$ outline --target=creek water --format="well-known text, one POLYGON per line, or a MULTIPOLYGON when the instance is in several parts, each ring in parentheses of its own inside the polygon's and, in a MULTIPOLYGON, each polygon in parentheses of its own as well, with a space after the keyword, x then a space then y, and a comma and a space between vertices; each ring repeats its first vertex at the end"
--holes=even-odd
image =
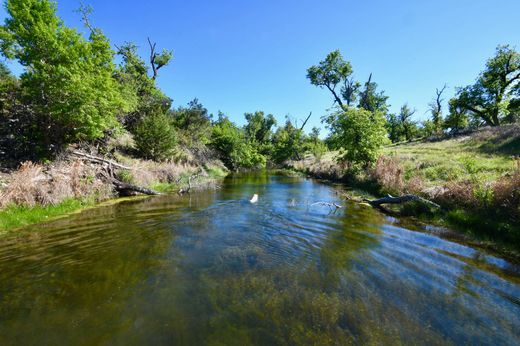
POLYGON ((61 219, 0 235, 0 345, 245 345, 250 344, 285 345, 369 343, 384 344, 518 344, 520 340, 520 272, 517 266, 464 244, 444 239, 415 225, 388 217, 367 206, 342 201, 337 194, 337 188, 306 179, 263 172, 228 176, 219 190, 198 192, 188 196, 160 196, 143 200, 134 200, 88 210, 61 219), (338 209, 315 203, 320 201, 344 205, 338 209), (248 201, 255 192, 260 198, 254 205, 248 201))

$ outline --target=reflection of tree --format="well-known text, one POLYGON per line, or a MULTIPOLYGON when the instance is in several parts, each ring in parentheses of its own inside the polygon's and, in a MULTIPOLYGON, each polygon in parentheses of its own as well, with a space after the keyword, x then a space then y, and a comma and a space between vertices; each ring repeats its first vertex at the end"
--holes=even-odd
POLYGON ((361 208, 354 204, 350 203, 345 206, 344 216, 338 219, 339 224, 336 230, 329 232, 327 238, 320 251, 319 269, 328 287, 332 288, 336 288, 342 275, 347 273, 350 262, 360 257, 361 253, 378 245, 381 232, 380 227, 383 223, 383 218, 381 214, 367 208, 361 208))

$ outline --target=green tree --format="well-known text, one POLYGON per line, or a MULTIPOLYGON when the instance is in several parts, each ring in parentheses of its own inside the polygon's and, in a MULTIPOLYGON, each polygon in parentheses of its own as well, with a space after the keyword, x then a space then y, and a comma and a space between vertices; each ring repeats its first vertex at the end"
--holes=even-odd
POLYGON ((359 83, 353 82, 352 79, 352 72, 353 72, 351 64, 343 58, 339 50, 335 50, 327 55, 324 61, 320 61, 318 65, 312 66, 307 70, 307 77, 313 85, 328 89, 332 94, 334 98, 334 102, 338 104, 342 109, 345 106, 341 97, 343 95, 346 105, 351 104, 355 98, 356 91, 359 87, 359 83), (336 90, 339 84, 341 90, 336 90))
POLYGON ((377 83, 371 81, 372 77, 371 73, 368 80, 365 84, 363 91, 360 92, 359 98, 359 102, 358 106, 372 112, 381 112, 385 115, 388 110, 387 102, 388 96, 385 96, 383 91, 377 91, 377 83))
POLYGON ((176 135, 175 130, 171 122, 171 118, 163 112, 158 111, 148 115, 140 120, 137 125, 134 132, 134 137, 137 149, 142 157, 158 161, 166 160, 171 157, 174 152, 176 145, 176 135))
POLYGON ((182 144, 188 147, 194 147, 200 144, 206 144, 210 141, 211 125, 211 116, 206 108, 196 98, 189 102, 187 107, 180 107, 170 112, 175 126, 180 133, 181 140, 182 144))
POLYGON ((218 152, 221 159, 228 168, 235 171, 244 168, 264 167, 266 163, 266 158, 255 150, 255 149, 251 144, 246 141, 244 133, 242 129, 238 127, 223 114, 219 114, 219 118, 213 125, 210 146, 218 152))
POLYGON ((285 125, 278 128, 273 137, 273 161, 277 163, 282 163, 287 160, 294 159, 301 159, 300 155, 305 149, 303 146, 303 133, 302 129, 296 127, 287 115, 285 125))
POLYGON ((80 140, 91 140, 101 137, 104 131, 117 126, 116 113, 129 108, 121 96, 120 90, 114 78, 115 67, 113 63, 113 52, 107 39, 99 29, 94 29, 89 25, 91 30, 88 40, 75 30, 67 27, 56 14, 56 4, 48 0, 7 0, 6 5, 8 16, 0 30, 0 46, 3 54, 11 59, 15 59, 26 69, 20 78, 23 91, 33 105, 40 118, 44 118, 39 129, 45 133, 44 137, 48 142, 53 141, 57 144, 80 140))
POLYGON ((415 112, 416 111, 409 108, 408 104, 404 104, 401 108, 398 116, 399 122, 403 132, 404 137, 407 141, 411 141, 417 133, 417 128, 416 124, 412 119, 412 117, 415 112))
POLYGON ((451 99, 449 102, 449 110, 450 112, 444 121, 443 128, 453 133, 456 133, 468 126, 468 122, 469 123, 467 114, 459 108, 459 105, 456 99, 451 99))
POLYGON ((520 54, 513 49, 506 45, 497 47, 495 56, 487 61, 485 69, 478 78, 475 84, 458 89, 455 98, 451 101, 459 112, 478 120, 489 126, 498 126, 505 121, 514 121, 517 115, 520 111, 520 54))
POLYGON ((120 118, 126 129, 133 133, 138 122, 143 118, 150 114, 157 112, 167 112, 171 106, 171 99, 166 96, 156 85, 155 80, 148 75, 149 70, 147 65, 143 59, 137 54, 137 47, 132 43, 126 43, 118 48, 118 54, 122 59, 121 64, 119 65, 115 74, 116 79, 119 83, 121 92, 130 107, 129 111, 120 118))
POLYGON ((368 165, 376 160, 382 146, 386 141, 387 133, 385 129, 385 118, 381 112, 371 112, 362 108, 349 108, 342 112, 339 112, 331 116, 326 119, 331 135, 331 140, 336 149, 342 149, 343 153, 340 157, 340 160, 345 161, 354 166, 360 165, 368 165))
POLYGON ((390 113, 392 114, 388 114, 386 118, 386 122, 385 126, 387 130, 389 139, 393 143, 399 142, 403 139, 404 133, 403 128, 398 116, 394 114, 390 113))
POLYGON ((247 123, 244 128, 246 139, 249 142, 261 153, 267 156, 271 155, 272 147, 271 139, 272 137, 272 127, 276 125, 276 120, 272 114, 265 115, 264 112, 258 111, 253 113, 247 113, 244 115, 247 123))

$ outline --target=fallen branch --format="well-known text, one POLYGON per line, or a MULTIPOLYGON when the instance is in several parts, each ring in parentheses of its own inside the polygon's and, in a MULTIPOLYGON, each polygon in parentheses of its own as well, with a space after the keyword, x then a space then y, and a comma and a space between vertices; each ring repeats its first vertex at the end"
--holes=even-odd
POLYGON ((311 206, 318 205, 329 206, 327 207, 331 208, 335 207, 337 209, 342 208, 342 206, 338 204, 334 203, 324 202, 314 202, 316 203, 312 203, 311 206))
POLYGON ((136 192, 148 195, 160 195, 160 193, 154 190, 134 185, 122 182, 118 180, 114 179, 112 179, 112 183, 117 191, 118 191, 120 195, 130 195, 134 192, 136 192))
POLYGON ((77 156, 81 159, 87 160, 95 163, 106 164, 122 169, 128 170, 132 170, 132 168, 117 163, 106 159, 94 156, 84 153, 76 151, 72 151, 72 154, 77 156))
POLYGON ((412 201, 417 201, 425 203, 433 206, 440 209, 440 205, 421 197, 410 194, 399 196, 395 197, 390 195, 376 200, 363 199, 364 202, 366 202, 375 207, 380 207, 384 204, 397 204, 406 203, 412 201))
POLYGON ((154 190, 123 182, 122 182, 115 178, 114 171, 111 161, 105 167, 104 165, 105 171, 101 171, 101 176, 108 182, 114 185, 115 190, 119 193, 120 196, 129 196, 136 192, 148 195, 160 195, 160 193, 154 190))
POLYGON ((201 175, 199 174, 201 173, 197 173, 197 174, 192 175, 188 177, 188 187, 186 189, 184 188, 179 189, 178 194, 183 195, 181 194, 189 193, 192 187, 191 182, 191 180, 196 178, 201 175))

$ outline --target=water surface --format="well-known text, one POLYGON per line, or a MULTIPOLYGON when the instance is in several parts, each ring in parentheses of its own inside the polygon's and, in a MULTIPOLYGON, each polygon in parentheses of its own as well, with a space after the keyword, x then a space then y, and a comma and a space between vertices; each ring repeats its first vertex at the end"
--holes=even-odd
POLYGON ((163 345, 330 344, 367 343, 390 344, 400 343, 441 344, 517 344, 520 340, 520 277, 518 268, 504 260, 426 232, 404 228, 399 222, 365 206, 340 200, 334 188, 301 178, 258 173, 229 176, 218 191, 208 191, 181 197, 164 196, 94 209, 56 221, 0 236, 0 345, 49 345, 66 344, 89 345, 163 345), (345 208, 337 209, 314 203, 321 201, 342 204, 345 208), (247 200, 256 192, 260 202, 251 205, 247 200))

